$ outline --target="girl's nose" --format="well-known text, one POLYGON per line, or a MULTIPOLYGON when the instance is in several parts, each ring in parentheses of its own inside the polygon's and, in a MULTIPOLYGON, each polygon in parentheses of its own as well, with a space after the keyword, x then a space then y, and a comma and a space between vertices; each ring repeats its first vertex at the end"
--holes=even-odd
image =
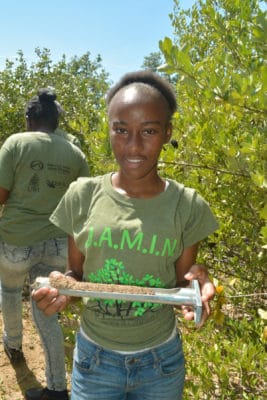
POLYGON ((142 140, 141 135, 137 133, 134 133, 129 135, 128 142, 127 144, 129 148, 134 149, 138 149, 142 147, 142 140))

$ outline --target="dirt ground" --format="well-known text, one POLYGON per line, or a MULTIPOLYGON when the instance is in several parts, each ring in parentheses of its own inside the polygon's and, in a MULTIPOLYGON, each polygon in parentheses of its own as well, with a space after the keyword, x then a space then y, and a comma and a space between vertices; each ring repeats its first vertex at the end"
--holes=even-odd
POLYGON ((3 329, 2 314, 0 310, 0 400, 23 400, 24 396, 25 390, 32 387, 41 387, 46 386, 45 373, 44 356, 42 348, 40 344, 39 338, 32 321, 29 303, 26 299, 23 303, 23 325, 24 329, 23 334, 23 350, 25 358, 25 363, 23 362, 17 367, 11 365, 11 364, 3 349, 2 335, 3 329))

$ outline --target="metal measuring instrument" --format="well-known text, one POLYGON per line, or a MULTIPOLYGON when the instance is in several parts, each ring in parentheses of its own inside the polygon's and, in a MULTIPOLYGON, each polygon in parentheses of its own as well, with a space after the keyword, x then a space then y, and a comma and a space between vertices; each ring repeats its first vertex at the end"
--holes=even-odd
MULTIPOLYGON (((146 294, 134 293, 134 286, 132 286, 133 291, 132 293, 116 292, 116 286, 120 287, 121 290, 122 285, 113 285, 113 291, 93 290, 84 290, 65 288, 57 288, 59 294, 76 297, 97 298, 119 300, 133 302, 147 302, 176 305, 188 305, 194 307, 194 320, 196 325, 200 324, 202 312, 202 304, 199 283, 197 280, 192 280, 190 286, 186 288, 173 288, 169 289, 161 288, 143 288, 144 290, 148 289, 150 293, 146 294)), ((31 288, 37 289, 44 287, 52 288, 49 278, 43 277, 37 277, 31 288)))

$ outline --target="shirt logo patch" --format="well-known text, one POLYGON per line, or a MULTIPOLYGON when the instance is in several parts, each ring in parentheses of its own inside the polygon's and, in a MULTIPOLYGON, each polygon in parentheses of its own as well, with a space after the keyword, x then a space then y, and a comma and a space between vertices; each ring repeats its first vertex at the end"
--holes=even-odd
POLYGON ((28 186, 28 191, 31 192, 39 192, 40 189, 39 184, 40 180, 37 174, 34 174, 31 178, 29 183, 28 186))
POLYGON ((47 185, 49 188, 56 189, 65 189, 67 187, 65 182, 58 181, 54 180, 47 180, 47 185))
POLYGON ((42 170, 44 168, 44 164, 41 162, 43 161, 37 160, 33 161, 32 161, 30 165, 30 168, 33 170, 37 170, 35 171, 42 170))

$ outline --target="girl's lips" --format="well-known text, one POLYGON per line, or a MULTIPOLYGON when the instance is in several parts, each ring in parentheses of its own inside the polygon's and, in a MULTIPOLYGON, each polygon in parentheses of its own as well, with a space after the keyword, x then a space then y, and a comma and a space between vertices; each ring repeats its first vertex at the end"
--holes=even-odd
POLYGON ((140 159, 128 159, 126 160, 130 163, 139 163, 143 161, 140 159))
POLYGON ((137 164, 144 161, 144 158, 142 157, 125 157, 125 160, 130 163, 137 164))

